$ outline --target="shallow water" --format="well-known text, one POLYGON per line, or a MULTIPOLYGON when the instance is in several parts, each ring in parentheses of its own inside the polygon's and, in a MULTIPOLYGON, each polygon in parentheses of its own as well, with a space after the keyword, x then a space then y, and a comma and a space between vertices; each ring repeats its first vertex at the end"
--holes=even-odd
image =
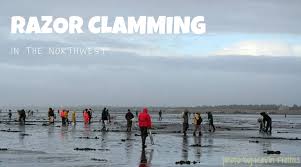
MULTIPOLYGON (((9 149, 0 151, 0 166, 23 166, 21 167, 45 166, 139 166, 141 158, 144 153, 148 161, 147 166, 161 167, 171 166, 250 166, 250 162, 257 158, 257 162, 260 158, 273 162, 251 164, 255 166, 300 166, 301 149, 299 149, 301 142, 300 140, 288 140, 288 139, 297 137, 301 140, 301 133, 300 129, 301 119, 301 115, 289 116, 285 118, 281 115, 272 115, 273 121, 273 133, 269 135, 258 133, 256 122, 258 117, 257 115, 246 115, 242 114, 228 115, 214 115, 216 127, 218 127, 215 133, 208 132, 208 127, 205 120, 203 129, 203 137, 192 137, 191 124, 189 133, 187 137, 175 132, 181 129, 181 120, 179 114, 173 114, 163 115, 163 121, 158 121, 156 115, 153 116, 154 124, 154 133, 155 145, 151 145, 148 137, 147 142, 148 148, 143 152, 141 148, 141 141, 140 136, 134 136, 139 133, 135 127, 132 133, 128 133, 124 132, 125 126, 124 115, 120 113, 110 113, 115 116, 113 121, 109 126, 109 132, 100 132, 101 126, 96 117, 91 125, 85 125, 79 121, 76 126, 71 125, 61 127, 59 122, 49 126, 42 126, 45 121, 46 113, 35 113, 34 117, 29 117, 27 125, 20 125, 15 122, 8 123, 4 113, 2 113, 0 130, 15 130, 15 132, 0 131, 1 141, 0 148, 7 148, 9 149), (201 163, 187 165, 176 165, 175 162, 181 160, 197 161, 201 163), (291 158, 295 158, 296 164, 283 163, 278 159, 291 158), (281 151, 281 155, 268 155, 263 152, 268 150, 281 151), (81 151, 73 150, 76 148, 92 148, 97 150, 85 151, 81 151), (200 143, 201 147, 192 147, 192 145, 200 143), (249 163, 237 163, 240 161, 245 161, 249 163), (81 137, 88 137, 91 139, 79 138, 81 137), (267 137, 276 139, 263 139, 267 137), (236 160, 230 163, 229 160, 236 160)), ((79 116, 78 120, 82 120, 79 116)))

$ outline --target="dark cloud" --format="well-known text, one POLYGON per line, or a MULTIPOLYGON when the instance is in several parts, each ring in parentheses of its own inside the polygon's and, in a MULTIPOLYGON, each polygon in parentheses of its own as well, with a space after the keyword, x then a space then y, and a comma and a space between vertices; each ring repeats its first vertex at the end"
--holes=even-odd
POLYGON ((13 59, 9 59, 0 65, 1 77, 4 78, 0 85, 1 92, 6 96, 1 96, 0 100, 2 104, 40 104, 44 105, 53 104, 68 104, 72 105, 83 104, 137 105, 174 105, 178 106, 189 105, 214 104, 223 104, 276 103, 289 104, 298 103, 301 90, 298 85, 301 85, 300 74, 301 61, 300 58, 243 57, 214 57, 189 59, 181 58, 143 57, 139 56, 127 55, 119 53, 113 53, 109 56, 84 58, 80 57, 67 57, 58 61, 54 58, 48 57, 42 57, 37 61, 19 62, 13 59))

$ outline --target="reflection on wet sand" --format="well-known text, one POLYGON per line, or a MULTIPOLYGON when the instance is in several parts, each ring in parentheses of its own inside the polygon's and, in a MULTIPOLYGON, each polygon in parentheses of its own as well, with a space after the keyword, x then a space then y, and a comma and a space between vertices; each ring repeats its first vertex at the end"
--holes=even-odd
POLYGON ((66 137, 67 139, 68 133, 68 126, 61 126, 61 130, 60 137, 63 141, 66 137))
MULTIPOLYGON (((195 160, 200 161, 201 157, 201 147, 196 147, 194 148, 195 160)), ((197 145, 202 145, 201 138, 200 136, 195 136, 194 139, 194 144, 197 145)))
POLYGON ((77 125, 73 124, 71 129, 71 133, 72 137, 75 137, 76 135, 76 126, 77 125))
POLYGON ((54 132, 54 125, 50 125, 49 127, 48 125, 48 137, 50 138, 51 137, 52 139, 54 132))
MULTIPOLYGON (((269 140, 265 140, 261 142, 259 142, 262 147, 262 151, 272 150, 272 148, 271 141, 269 140)), ((271 133, 261 133, 259 134, 263 137, 271 137, 272 136, 271 133)))
POLYGON ((127 132, 125 136, 126 136, 125 148, 126 152, 127 160, 130 160, 131 158, 131 156, 133 148, 133 143, 132 134, 131 132, 127 132))
POLYGON ((149 154, 148 160, 146 154, 146 150, 144 149, 142 149, 141 153, 140 164, 139 162, 139 167, 151 167, 151 163, 153 154, 153 150, 151 149, 152 150, 147 150, 151 152, 148 152, 149 154))
POLYGON ((188 148, 189 150, 188 146, 189 148, 188 143, 188 137, 187 136, 183 136, 182 149, 182 156, 183 160, 187 161, 188 159, 188 148))
POLYGON ((84 124, 84 136, 86 137, 90 137, 91 131, 91 129, 90 124, 84 124))
MULTIPOLYGON (((210 134, 205 138, 205 142, 209 143, 208 144, 208 145, 213 146, 214 144, 214 136, 211 134, 210 134)), ((213 147, 208 147, 208 155, 213 155, 214 154, 213 147)))
POLYGON ((102 131, 101 134, 102 134, 101 137, 102 141, 101 142, 101 149, 106 149, 107 145, 106 141, 107 143, 107 132, 106 131, 102 131))
POLYGON ((20 144, 24 144, 24 140, 23 142, 25 135, 24 137, 25 131, 25 125, 23 124, 19 124, 19 126, 18 127, 20 132, 19 133, 19 138, 20 144))

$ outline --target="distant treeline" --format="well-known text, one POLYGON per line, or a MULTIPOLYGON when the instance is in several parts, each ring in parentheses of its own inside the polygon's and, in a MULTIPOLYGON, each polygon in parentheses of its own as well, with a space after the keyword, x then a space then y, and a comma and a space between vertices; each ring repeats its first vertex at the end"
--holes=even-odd
POLYGON ((301 110, 301 105, 299 106, 295 104, 296 105, 290 106, 281 105, 271 104, 264 104, 260 105, 223 105, 209 106, 203 105, 205 106, 197 106, 198 108, 205 109, 223 110, 226 109, 239 109, 256 110, 301 110))

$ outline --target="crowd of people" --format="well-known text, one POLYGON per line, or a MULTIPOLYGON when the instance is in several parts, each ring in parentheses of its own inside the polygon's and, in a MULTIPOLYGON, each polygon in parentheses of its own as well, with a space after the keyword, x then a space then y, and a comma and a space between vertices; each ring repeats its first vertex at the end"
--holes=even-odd
MULTIPOLYGON (((141 133, 142 147, 143 149, 146 148, 145 140, 150 133, 150 128, 152 128, 152 120, 147 108, 143 108, 141 112, 136 112, 136 116, 138 121, 138 125, 141 133)), ((259 131, 262 132, 271 133, 272 129, 272 120, 268 113, 262 111, 260 114, 261 117, 257 120, 259 124, 259 131)), ((69 110, 63 109, 57 111, 59 116, 61 117, 61 121, 63 126, 71 124, 76 125, 77 116, 75 111, 72 111, 71 120, 70 122, 69 117, 69 110)), ((195 112, 197 113, 193 113, 192 123, 194 126, 193 132, 193 136, 202 136, 202 125, 203 119, 200 112, 195 112)), ((107 125, 111 122, 111 116, 108 108, 103 108, 101 115, 101 119, 98 121, 102 122, 102 131, 108 131, 107 125)), ((181 119, 182 117, 182 127, 183 125, 182 132, 185 137, 189 128, 190 122, 189 123, 190 117, 190 112, 186 109, 182 114, 181 119)), ((126 132, 131 132, 132 130, 134 115, 129 108, 125 115, 126 125, 126 132)), ((87 108, 82 111, 84 124, 91 124, 92 120, 92 115, 94 111, 90 108, 87 108)), ((206 112, 208 120, 208 132, 215 132, 216 129, 214 125, 213 116, 212 112, 206 112)), ((48 110, 48 117, 49 125, 54 124, 56 117, 55 111, 51 107, 48 110)), ((25 124, 26 116, 26 111, 23 109, 17 111, 18 115, 18 122, 25 124)), ((161 109, 158 113, 158 120, 162 122, 162 117, 163 113, 161 109)), ((9 121, 12 117, 12 112, 10 109, 8 113, 9 121)))

